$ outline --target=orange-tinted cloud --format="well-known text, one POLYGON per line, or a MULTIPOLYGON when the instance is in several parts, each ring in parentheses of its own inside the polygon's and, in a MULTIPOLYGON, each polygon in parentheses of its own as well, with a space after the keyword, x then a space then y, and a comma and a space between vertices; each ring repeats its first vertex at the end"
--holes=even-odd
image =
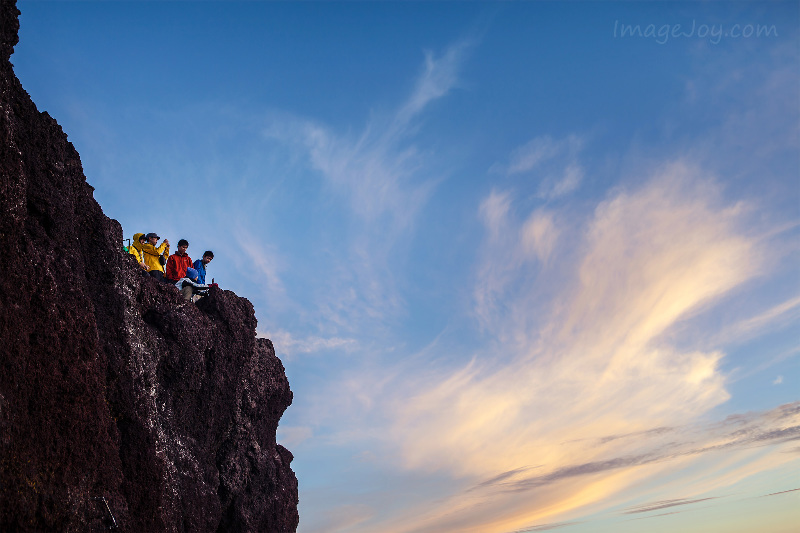
POLYGON ((677 324, 684 323, 760 273, 763 258, 756 239, 744 231, 745 206, 723 204, 713 183, 693 167, 680 162, 664 167, 637 190, 619 191, 597 207, 578 238, 558 226, 559 214, 535 212, 517 221, 509 195, 495 190, 480 207, 487 229, 486 255, 476 283, 476 315, 487 332, 496 332, 495 356, 483 355, 423 386, 401 385, 388 403, 394 411, 389 435, 404 469, 447 473, 460 481, 461 489, 425 510, 414 510, 414 519, 382 524, 383 531, 510 531, 535 523, 559 523, 575 511, 606 501, 668 468, 697 468, 698 458, 710 451, 743 450, 762 442, 773 446, 796 437, 797 413, 772 419, 758 433, 759 423, 735 437, 714 428, 690 429, 695 420, 729 398, 719 364, 724 352, 676 345, 667 334, 677 324), (550 294, 547 306, 540 298, 550 294))

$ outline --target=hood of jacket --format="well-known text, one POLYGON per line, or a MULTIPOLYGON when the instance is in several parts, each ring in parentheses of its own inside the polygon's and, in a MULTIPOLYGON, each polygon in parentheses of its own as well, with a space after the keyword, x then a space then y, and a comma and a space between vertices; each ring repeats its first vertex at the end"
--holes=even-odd
POLYGON ((139 242, 140 238, 144 235, 146 234, 143 233, 135 233, 132 238, 131 245, 139 250, 141 250, 141 245, 139 242))

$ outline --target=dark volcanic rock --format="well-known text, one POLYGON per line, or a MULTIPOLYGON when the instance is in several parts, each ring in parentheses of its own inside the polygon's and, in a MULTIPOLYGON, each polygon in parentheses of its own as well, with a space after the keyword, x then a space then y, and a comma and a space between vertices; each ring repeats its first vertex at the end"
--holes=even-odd
POLYGON ((185 302, 174 288, 141 275, 133 257, 123 252, 121 226, 104 215, 84 177, 79 156, 55 120, 37 110, 15 76, 9 58, 17 41, 18 13, 14 3, 3 0, 0 4, 0 241, 0 531, 104 531, 111 524, 103 497, 122 532, 168 531, 294 531, 297 526, 297 481, 290 467, 292 454, 274 441, 279 418, 293 398, 281 364, 268 340, 255 338, 256 321, 251 303, 230 292, 215 289, 197 305, 185 302))

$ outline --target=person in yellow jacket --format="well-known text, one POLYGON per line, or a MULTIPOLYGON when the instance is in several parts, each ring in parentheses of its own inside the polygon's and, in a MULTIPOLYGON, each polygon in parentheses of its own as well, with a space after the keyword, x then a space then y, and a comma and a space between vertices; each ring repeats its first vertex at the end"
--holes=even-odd
POLYGON ((149 274, 155 278, 163 281, 164 277, 164 266, 169 255, 169 241, 165 238, 160 245, 156 246, 160 237, 155 233, 146 234, 147 244, 140 246, 149 274))
POLYGON ((148 268, 144 258, 142 247, 148 243, 145 233, 135 233, 129 248, 129 253, 136 258, 137 262, 146 273, 148 268))

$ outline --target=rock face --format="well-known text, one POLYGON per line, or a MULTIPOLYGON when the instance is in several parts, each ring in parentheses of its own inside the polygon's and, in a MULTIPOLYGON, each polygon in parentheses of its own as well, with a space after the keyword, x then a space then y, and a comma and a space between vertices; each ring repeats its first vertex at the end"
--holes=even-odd
POLYGON ((13 1, 3 0, 0 4, 0 299, 0 531, 107 531, 116 522, 118 532, 295 531, 298 523, 296 478, 289 466, 293 455, 274 440, 278 421, 293 399, 288 382, 270 341, 255 337, 256 319, 250 301, 216 288, 196 305, 183 301, 176 289, 141 274, 133 257, 123 251, 121 225, 104 215, 84 177, 79 156, 55 120, 37 110, 13 72, 10 57, 17 42, 18 11, 13 1))

